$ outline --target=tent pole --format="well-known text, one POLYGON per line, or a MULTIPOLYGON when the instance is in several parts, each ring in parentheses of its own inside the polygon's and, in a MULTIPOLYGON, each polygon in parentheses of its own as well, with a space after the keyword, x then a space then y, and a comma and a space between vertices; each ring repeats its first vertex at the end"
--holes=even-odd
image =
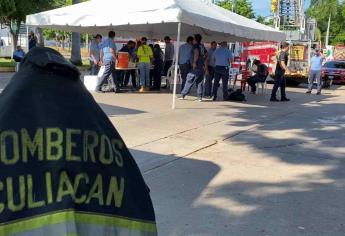
POLYGON ((180 44, 181 26, 181 22, 178 23, 177 37, 177 41, 175 51, 175 63, 174 80, 173 94, 172 109, 174 109, 176 108, 176 95, 177 85, 178 67, 179 50, 180 44))
POLYGON ((29 50, 29 26, 26 26, 26 49, 28 53, 29 50))

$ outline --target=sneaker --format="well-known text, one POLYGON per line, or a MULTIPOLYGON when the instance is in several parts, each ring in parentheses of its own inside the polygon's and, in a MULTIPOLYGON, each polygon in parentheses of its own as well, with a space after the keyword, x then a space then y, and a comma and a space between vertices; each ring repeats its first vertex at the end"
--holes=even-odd
POLYGON ((177 99, 181 100, 185 100, 185 96, 182 95, 177 99))
POLYGON ((317 92, 316 95, 321 95, 321 92, 317 92))
POLYGON ((286 98, 282 98, 281 100, 282 102, 286 102, 290 101, 290 99, 286 98))
POLYGON ((305 93, 310 94, 311 94, 311 91, 308 91, 305 93))
POLYGON ((198 102, 202 102, 202 98, 197 98, 196 102, 197 101, 198 102))
POLYGON ((278 102, 280 101, 276 98, 271 98, 270 101, 273 102, 278 102))
POLYGON ((145 88, 143 87, 142 86, 139 90, 140 94, 141 93, 145 92, 145 88))
POLYGON ((212 100, 213 101, 217 101, 217 97, 213 97, 212 100))

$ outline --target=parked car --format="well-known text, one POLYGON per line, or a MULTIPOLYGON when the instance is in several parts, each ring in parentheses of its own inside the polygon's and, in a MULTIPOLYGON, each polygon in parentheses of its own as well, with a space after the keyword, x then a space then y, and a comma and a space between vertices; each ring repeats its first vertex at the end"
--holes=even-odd
POLYGON ((334 84, 338 84, 345 83, 345 61, 335 60, 333 61, 329 61, 324 64, 322 71, 322 77, 324 82, 324 86, 327 87, 331 86, 334 82, 334 84))

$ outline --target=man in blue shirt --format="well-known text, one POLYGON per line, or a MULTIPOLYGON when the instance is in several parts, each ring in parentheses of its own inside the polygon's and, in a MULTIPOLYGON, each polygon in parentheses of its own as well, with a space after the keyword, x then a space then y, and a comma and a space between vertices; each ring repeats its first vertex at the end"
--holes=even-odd
POLYGON ((214 52, 215 52, 217 48, 217 44, 214 40, 212 43, 211 41, 211 46, 208 50, 207 54, 207 58, 208 74, 206 75, 205 88, 205 97, 211 98, 212 88, 212 84, 214 77, 215 63, 214 52))
POLYGON ((96 88, 96 92, 103 92, 101 89, 102 87, 107 81, 111 74, 112 78, 111 83, 115 93, 116 93, 120 92, 119 85, 116 74, 115 66, 116 62, 116 46, 114 40, 115 36, 115 32, 111 30, 108 34, 108 39, 103 42, 101 48, 100 55, 100 59, 103 63, 105 67, 104 73, 98 82, 98 84, 96 88))
POLYGON ((312 90, 314 81, 316 78, 317 84, 317 95, 320 95, 322 86, 321 83, 321 78, 322 66, 324 59, 323 55, 321 54, 320 49, 316 48, 314 56, 311 59, 311 64, 309 70, 309 74, 308 81, 309 85, 308 86, 308 90, 306 93, 310 94, 312 90))
POLYGON ((96 34, 94 41, 93 39, 90 46, 89 61, 90 59, 91 71, 90 75, 97 75, 99 71, 100 59, 100 52, 102 37, 100 34, 96 34))
POLYGON ((193 37, 191 36, 189 36, 186 41, 186 43, 180 46, 179 51, 179 57, 178 62, 182 80, 181 91, 182 91, 185 85, 187 76, 191 69, 191 54, 193 47, 193 37))
POLYGON ((21 46, 17 46, 17 48, 13 55, 13 59, 17 62, 21 62, 24 57, 25 57, 25 53, 23 49, 22 50, 21 46))
POLYGON ((223 99, 227 101, 228 94, 228 90, 229 70, 230 64, 232 60, 232 54, 230 50, 229 50, 227 46, 227 42, 223 41, 220 45, 221 47, 217 49, 214 53, 215 65, 215 79, 213 87, 213 101, 217 100, 218 87, 220 86, 220 79, 222 79, 223 93, 223 99))

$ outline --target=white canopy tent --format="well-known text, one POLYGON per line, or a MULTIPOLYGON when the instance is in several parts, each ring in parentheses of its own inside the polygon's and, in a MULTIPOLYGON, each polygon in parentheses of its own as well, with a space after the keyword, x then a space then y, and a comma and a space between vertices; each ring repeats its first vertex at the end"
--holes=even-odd
MULTIPOLYGON (((125 37, 137 37, 146 36, 150 38, 162 38, 167 35, 177 40, 176 55, 178 59, 178 49, 181 37, 185 37, 197 33, 201 33, 205 41, 209 41, 213 40, 218 41, 281 41, 285 40, 285 34, 267 26, 241 16, 212 4, 199 0, 127 0, 123 1, 105 0, 90 0, 92 1, 26 16, 26 24, 28 25, 67 31, 86 33, 100 33, 105 34, 110 30, 114 30, 118 36, 125 37)), ((173 109, 175 106, 176 89, 177 75, 177 60, 176 59, 174 88, 173 109)))

